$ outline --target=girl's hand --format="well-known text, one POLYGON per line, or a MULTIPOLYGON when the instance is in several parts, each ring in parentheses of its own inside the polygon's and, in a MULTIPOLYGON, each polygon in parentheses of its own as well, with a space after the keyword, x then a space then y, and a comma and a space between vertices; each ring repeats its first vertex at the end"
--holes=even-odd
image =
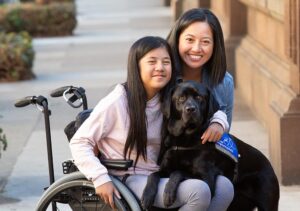
POLYGON ((222 135, 223 135, 224 131, 223 127, 218 123, 214 122, 215 123, 210 124, 206 131, 203 134, 201 138, 202 142, 202 144, 205 144, 207 141, 212 142, 216 142, 221 139, 222 135))
POLYGON ((119 193, 117 189, 114 186, 112 182, 108 182, 102 185, 97 187, 96 190, 96 194, 107 204, 109 204, 112 209, 115 209, 115 206, 113 198, 113 194, 114 194, 119 198, 121 198, 119 193))

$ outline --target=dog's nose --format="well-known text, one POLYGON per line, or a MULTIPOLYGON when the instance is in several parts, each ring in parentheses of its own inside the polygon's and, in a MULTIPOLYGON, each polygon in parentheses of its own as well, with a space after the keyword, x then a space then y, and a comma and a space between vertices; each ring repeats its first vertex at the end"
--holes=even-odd
POLYGON ((193 105, 189 106, 186 106, 185 110, 186 108, 186 112, 191 113, 195 112, 196 109, 195 106, 191 106, 193 105))

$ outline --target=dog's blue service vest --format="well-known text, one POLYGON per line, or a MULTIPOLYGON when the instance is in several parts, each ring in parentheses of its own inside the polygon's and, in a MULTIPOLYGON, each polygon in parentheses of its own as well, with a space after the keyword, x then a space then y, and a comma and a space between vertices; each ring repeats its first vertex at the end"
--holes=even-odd
POLYGON ((215 144, 216 149, 220 151, 228 156, 237 163, 238 161, 239 156, 237 147, 235 143, 230 136, 226 133, 224 133, 220 140, 217 142, 215 144))

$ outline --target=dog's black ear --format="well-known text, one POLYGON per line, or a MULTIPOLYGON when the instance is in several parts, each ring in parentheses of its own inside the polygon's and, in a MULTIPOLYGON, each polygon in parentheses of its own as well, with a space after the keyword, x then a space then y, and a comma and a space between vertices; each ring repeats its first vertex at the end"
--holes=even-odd
POLYGON ((160 165, 164 156, 165 152, 169 149, 171 145, 170 138, 169 136, 166 136, 162 141, 160 150, 158 158, 157 164, 160 165))
POLYGON ((171 88, 166 94, 162 103, 162 112, 164 116, 168 119, 170 118, 171 109, 172 105, 172 95, 174 91, 174 88, 171 88))
POLYGON ((209 98, 208 103, 208 119, 210 119, 220 108, 219 104, 214 95, 212 91, 208 88, 208 94, 209 98))
POLYGON ((176 84, 182 83, 183 81, 182 77, 180 76, 179 75, 176 79, 176 84))
POLYGON ((184 127, 185 127, 182 120, 170 119, 168 123, 168 129, 169 133, 176 137, 180 135, 184 132, 184 127))

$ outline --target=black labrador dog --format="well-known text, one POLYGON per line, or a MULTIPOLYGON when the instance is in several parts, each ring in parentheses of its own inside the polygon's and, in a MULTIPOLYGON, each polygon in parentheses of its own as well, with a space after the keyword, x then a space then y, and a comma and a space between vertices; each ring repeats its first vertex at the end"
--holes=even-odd
POLYGON ((167 132, 163 141, 159 160, 160 166, 160 170, 150 175, 144 190, 141 203, 144 209, 149 209, 153 203, 157 190, 158 181, 162 177, 169 177, 170 179, 165 188, 164 197, 164 204, 168 206, 172 205, 176 198, 176 192, 180 182, 188 178, 197 178, 206 182, 210 188, 213 197, 215 190, 215 183, 218 175, 224 175, 233 182, 235 191, 234 198, 228 210, 237 211, 252 211, 256 207, 261 211, 277 211, 279 199, 279 183, 272 167, 268 159, 258 150, 235 137, 229 134, 226 135, 226 139, 230 139, 231 145, 235 145, 239 156, 235 157, 225 150, 221 149, 214 143, 201 144, 200 138, 208 126, 210 120, 213 115, 219 108, 218 104, 208 88, 198 83, 191 81, 186 81, 177 85, 163 104, 164 122, 167 132))

